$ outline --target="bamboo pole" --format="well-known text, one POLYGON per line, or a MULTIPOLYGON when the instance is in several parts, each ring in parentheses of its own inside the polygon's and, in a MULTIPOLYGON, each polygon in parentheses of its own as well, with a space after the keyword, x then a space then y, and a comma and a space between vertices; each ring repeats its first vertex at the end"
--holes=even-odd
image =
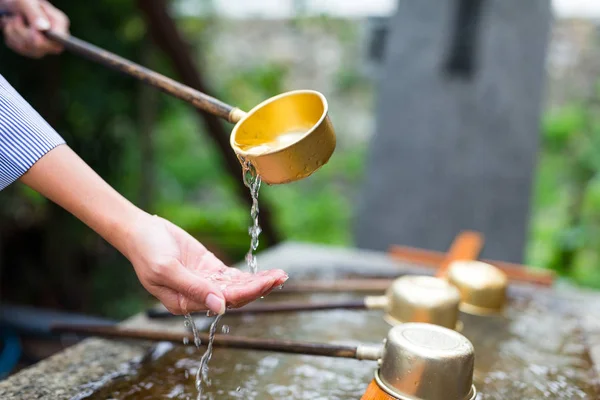
POLYGON ((334 293, 361 292, 374 293, 385 292, 396 277, 378 278, 362 278, 358 277, 350 279, 337 279, 333 281, 315 280, 303 280, 286 283, 284 287, 280 290, 275 290, 269 295, 277 294, 300 293, 317 293, 321 292, 334 293))
MULTIPOLYGON (((308 355, 369 360, 375 360, 379 358, 378 352, 368 351, 371 346, 352 346, 314 343, 297 341, 255 338, 217 334, 214 338, 213 347, 242 349, 308 355)), ((68 333, 87 336, 97 336, 107 338, 113 338, 158 341, 165 341, 182 344, 185 337, 190 343, 194 343, 194 334, 162 331, 135 329, 121 328, 114 326, 76 325, 58 324, 51 327, 51 331, 55 333, 68 333)), ((200 333, 199 338, 203 344, 208 342, 209 338, 207 333, 200 333)))
POLYGON ((453 262, 461 260, 468 261, 476 260, 479 256, 484 244, 484 239, 481 233, 473 231, 463 231, 458 234, 454 240, 449 250, 436 273, 436 277, 445 279, 447 276, 449 267, 453 262))
MULTIPOLYGON (((273 303, 227 310, 226 315, 254 314, 271 313, 300 312, 311 311, 318 311, 339 309, 354 310, 367 310, 367 305, 365 299, 340 302, 325 302, 315 303, 299 302, 273 303)), ((167 311, 150 309, 146 313, 147 317, 153 319, 157 319, 177 317, 167 311)))

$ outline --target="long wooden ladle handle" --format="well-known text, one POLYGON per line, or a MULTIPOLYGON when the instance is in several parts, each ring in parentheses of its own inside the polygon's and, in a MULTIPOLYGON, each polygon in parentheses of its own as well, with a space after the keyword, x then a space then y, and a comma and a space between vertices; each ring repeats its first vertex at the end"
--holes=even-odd
POLYGON ((235 124, 244 115, 243 111, 208 95, 124 58, 75 37, 49 30, 44 32, 49 39, 62 45, 69 51, 78 55, 144 82, 191 104, 195 107, 222 118, 235 124))
POLYGON ((473 231, 463 231, 458 234, 454 240, 445 258, 437 272, 435 277, 443 278, 447 277, 449 267, 453 262, 461 260, 470 261, 477 260, 484 244, 484 239, 481 233, 473 231))
MULTIPOLYGON (((361 345, 355 346, 327 344, 275 339, 265 339, 217 334, 214 338, 213 347, 268 351, 284 353, 357 359, 362 360, 377 360, 381 355, 380 346, 361 345)), ((135 329, 121 328, 116 326, 86 325, 56 324, 51 327, 51 331, 55 333, 68 333, 87 336, 155 341, 166 341, 181 344, 183 339, 187 338, 190 344, 195 342, 192 334, 163 331, 135 329)), ((209 338, 207 333, 199 333, 201 343, 206 344, 209 338)))
MULTIPOLYGON (((364 299, 359 300, 354 300, 339 302, 322 302, 318 303, 298 302, 274 303, 255 305, 234 309, 227 310, 225 316, 229 315, 250 314, 277 313, 295 312, 318 311, 341 309, 352 310, 365 310, 369 308, 364 299)), ((176 317, 168 311, 150 309, 146 313, 147 318, 158 319, 176 317)))

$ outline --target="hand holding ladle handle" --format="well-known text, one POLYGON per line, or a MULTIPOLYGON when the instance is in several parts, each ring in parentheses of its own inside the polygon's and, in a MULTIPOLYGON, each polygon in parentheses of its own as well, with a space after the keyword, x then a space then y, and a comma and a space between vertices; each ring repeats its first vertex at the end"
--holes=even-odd
MULTIPOLYGON (((132 77, 157 88, 162 91, 187 102, 197 108, 224 119, 232 123, 236 123, 245 115, 243 111, 208 95, 124 58, 73 36, 56 32, 51 29, 43 32, 46 37, 53 41, 62 45, 66 49, 76 54, 132 77)), ((10 12, 0 10, 0 16, 12 16, 10 12)))

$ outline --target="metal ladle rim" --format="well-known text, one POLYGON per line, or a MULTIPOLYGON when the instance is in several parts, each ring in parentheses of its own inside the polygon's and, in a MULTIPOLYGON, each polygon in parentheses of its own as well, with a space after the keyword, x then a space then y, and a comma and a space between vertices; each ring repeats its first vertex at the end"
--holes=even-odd
POLYGON ((299 94, 313 94, 318 96, 323 103, 324 109, 320 118, 302 137, 294 142, 289 144, 285 147, 279 148, 273 151, 268 151, 259 155, 275 154, 285 150, 302 140, 314 131, 319 126, 323 123, 328 114, 329 108, 327 100, 323 94, 314 90, 307 90, 303 89, 301 90, 296 90, 285 92, 267 99, 255 106, 238 121, 236 123, 230 135, 230 146, 234 149, 237 154, 243 157, 246 156, 253 156, 255 155, 241 149, 235 141, 235 137, 237 133, 237 128, 247 119, 260 109, 271 103, 288 96, 299 94))
MULTIPOLYGON (((374 375, 374 378, 379 388, 394 398, 400 400, 421 400, 414 397, 407 397, 407 395, 395 391, 389 388, 382 380, 379 375, 379 370, 377 370, 374 375)), ((472 384, 471 389, 468 395, 465 399, 460 400, 475 400, 477 393, 476 388, 474 384, 472 384)))
POLYGON ((482 307, 460 301, 459 308, 461 312, 472 315, 481 316, 498 316, 503 315, 504 311, 506 307, 505 305, 499 308, 492 308, 482 307))
MULTIPOLYGON (((383 317, 384 321, 386 322, 393 327, 394 326, 400 325, 406 323, 413 323, 416 321, 404 321, 394 318, 393 316, 386 312, 383 317)), ((464 325, 462 321, 458 320, 456 324, 454 329, 456 332, 460 332, 464 329, 464 325)), ((434 323, 433 323, 431 324, 438 325, 434 323)))

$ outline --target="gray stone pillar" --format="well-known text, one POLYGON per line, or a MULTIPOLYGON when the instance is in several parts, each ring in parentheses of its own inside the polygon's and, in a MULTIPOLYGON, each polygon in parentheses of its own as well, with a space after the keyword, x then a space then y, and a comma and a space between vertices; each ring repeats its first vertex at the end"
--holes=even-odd
POLYGON ((460 0, 399 0, 397 14, 391 18, 385 58, 380 77, 377 107, 377 129, 371 145, 361 197, 358 204, 355 231, 357 247, 385 250, 393 243, 445 251, 457 233, 464 229, 478 230, 486 235, 485 257, 517 262, 522 261, 528 226, 529 208, 536 157, 545 70, 545 57, 551 19, 550 1, 546 0, 484 0, 473 44, 473 70, 471 76, 449 73, 447 67, 452 49, 460 0))

